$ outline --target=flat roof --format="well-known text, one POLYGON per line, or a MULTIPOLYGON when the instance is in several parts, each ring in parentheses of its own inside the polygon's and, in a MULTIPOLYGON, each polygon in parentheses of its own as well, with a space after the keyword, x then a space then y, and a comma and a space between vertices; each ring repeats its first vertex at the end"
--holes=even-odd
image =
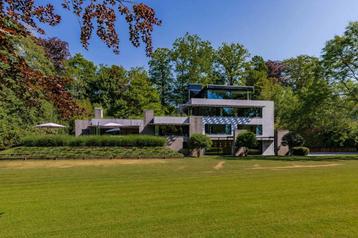
POLYGON ((181 104, 180 107, 181 108, 198 106, 215 107, 226 107, 247 108, 256 107, 260 108, 268 106, 272 106, 273 108, 273 101, 263 100, 246 100, 226 99, 216 99, 196 98, 192 98, 185 104, 181 104))
POLYGON ((198 91, 207 89, 218 90, 222 90, 239 91, 254 91, 254 86, 247 86, 229 85, 217 85, 211 84, 207 85, 197 84, 189 84, 188 87, 189 90, 193 90, 198 91))
POLYGON ((203 88, 209 89, 224 90, 240 91, 242 90, 249 91, 254 91, 254 87, 252 86, 243 86, 227 85, 212 85, 210 84, 203 88))
POLYGON ((108 123, 117 123, 122 125, 119 127, 139 127, 143 125, 143 120, 139 119, 92 119, 91 122, 91 126, 102 126, 108 123))
POLYGON ((160 117, 155 116, 151 124, 156 125, 189 125, 189 118, 187 117, 180 117, 162 116, 158 116, 160 117))

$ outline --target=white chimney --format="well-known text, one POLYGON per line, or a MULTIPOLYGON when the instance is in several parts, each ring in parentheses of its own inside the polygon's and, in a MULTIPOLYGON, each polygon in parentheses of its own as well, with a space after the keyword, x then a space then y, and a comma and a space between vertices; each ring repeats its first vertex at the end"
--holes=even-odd
POLYGON ((95 108, 94 111, 95 116, 94 114, 95 118, 96 119, 102 119, 103 117, 103 109, 101 108, 95 108))

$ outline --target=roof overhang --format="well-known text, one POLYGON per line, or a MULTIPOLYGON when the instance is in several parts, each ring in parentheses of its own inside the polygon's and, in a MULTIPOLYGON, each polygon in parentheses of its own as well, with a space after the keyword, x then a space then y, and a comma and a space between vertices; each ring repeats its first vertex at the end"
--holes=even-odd
POLYGON ((189 118, 187 117, 154 117, 153 122, 152 120, 151 125, 189 125, 189 118))
POLYGON ((240 108, 255 107, 262 108, 273 104, 273 102, 271 101, 257 100, 244 100, 224 99, 213 99, 197 98, 193 98, 188 101, 188 103, 180 105, 180 108, 194 107, 198 106, 203 107, 231 107, 240 108))
POLYGON ((252 86, 243 86, 225 85, 210 85, 210 84, 203 88, 206 89, 217 90, 221 90, 238 91, 249 91, 253 92, 254 91, 254 87, 252 86))

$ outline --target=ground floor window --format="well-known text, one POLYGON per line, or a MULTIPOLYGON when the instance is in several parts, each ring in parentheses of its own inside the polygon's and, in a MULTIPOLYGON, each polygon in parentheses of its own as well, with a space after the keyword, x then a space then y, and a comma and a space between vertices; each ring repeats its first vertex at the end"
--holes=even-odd
POLYGON ((188 126, 172 125, 156 125, 155 128, 155 135, 164 136, 174 136, 172 135, 179 136, 188 136, 189 134, 189 128, 188 126))
POLYGON ((231 135, 232 133, 232 129, 230 124, 206 124, 205 127, 205 134, 214 135, 231 135))

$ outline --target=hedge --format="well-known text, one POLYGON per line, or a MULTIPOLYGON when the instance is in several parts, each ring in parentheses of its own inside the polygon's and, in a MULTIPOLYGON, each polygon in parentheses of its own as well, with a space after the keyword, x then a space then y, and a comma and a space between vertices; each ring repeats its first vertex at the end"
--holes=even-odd
POLYGON ((189 147, 193 149, 207 149, 211 147, 212 146, 212 142, 210 138, 208 136, 201 134, 193 134, 189 139, 189 147))
POLYGON ((257 143, 256 135, 254 133, 250 132, 245 132, 240 134, 239 134, 237 138, 236 137, 235 145, 238 147, 244 147, 251 148, 256 147, 257 143))
POLYGON ((72 147, 87 146, 97 146, 101 147, 104 146, 137 147, 153 147, 164 146, 166 142, 165 138, 157 136, 143 135, 137 135, 115 136, 82 136, 78 137, 61 135, 48 135, 46 136, 35 136, 25 137, 22 141, 21 145, 28 147, 49 147, 68 146, 72 147))
POLYGON ((183 155, 177 152, 165 147, 95 147, 64 147, 15 147, 4 151, 0 151, 0 159, 7 160, 14 160, 37 159, 129 159, 134 158, 138 159, 143 158, 156 158, 160 159, 173 158, 183 158, 183 155))
POLYGON ((292 150, 292 155, 301 156, 307 156, 309 153, 310 152, 309 148, 305 147, 293 147, 292 150))

